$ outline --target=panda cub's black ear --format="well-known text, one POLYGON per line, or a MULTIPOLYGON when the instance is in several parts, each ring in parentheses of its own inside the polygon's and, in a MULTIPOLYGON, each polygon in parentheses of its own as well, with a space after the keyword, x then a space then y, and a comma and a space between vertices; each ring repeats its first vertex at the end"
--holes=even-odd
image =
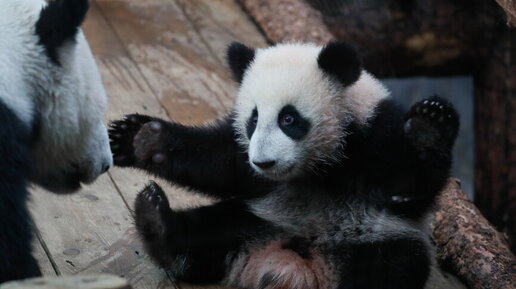
POLYGON ((36 33, 39 38, 39 43, 45 47, 48 56, 54 63, 59 64, 58 51, 66 41, 74 40, 80 26, 84 20, 89 7, 89 0, 54 0, 49 2, 47 6, 43 8, 37 21, 35 27, 36 33))
POLYGON ((362 68, 360 59, 357 52, 350 44, 340 41, 335 41, 327 44, 321 51, 318 57, 318 66, 326 73, 337 78, 345 87, 357 81, 360 76, 362 68))
POLYGON ((237 42, 233 42, 228 46, 227 51, 227 60, 232 73, 235 80, 240 83, 242 82, 244 74, 246 70, 250 65, 254 59, 255 55, 255 50, 237 42))

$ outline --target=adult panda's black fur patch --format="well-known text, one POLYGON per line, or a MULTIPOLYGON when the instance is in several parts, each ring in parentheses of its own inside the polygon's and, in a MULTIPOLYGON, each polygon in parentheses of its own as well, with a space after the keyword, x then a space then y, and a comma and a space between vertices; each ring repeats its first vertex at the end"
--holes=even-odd
POLYGON ((227 60, 232 73, 235 80, 240 83, 242 82, 244 74, 246 70, 254 59, 255 55, 255 50, 237 42, 233 42, 228 46, 227 53, 227 60))
POLYGON ((48 57, 55 63, 60 65, 58 54, 58 49, 67 41, 74 40, 78 32, 80 26, 84 20, 89 7, 89 0, 53 0, 55 1, 50 1, 48 5, 42 9, 40 16, 35 28, 37 36, 39 37, 39 43, 45 47, 48 57))
POLYGON ((335 42, 331 42, 322 49, 317 59, 319 67, 326 73, 337 78, 345 87, 357 81, 360 76, 362 68, 361 61, 355 49, 351 45, 344 42, 337 41, 335 42))

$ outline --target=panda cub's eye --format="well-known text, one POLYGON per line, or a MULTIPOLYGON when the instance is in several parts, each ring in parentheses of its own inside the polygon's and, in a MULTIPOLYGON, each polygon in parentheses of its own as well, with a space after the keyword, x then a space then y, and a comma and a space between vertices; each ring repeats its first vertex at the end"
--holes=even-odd
POLYGON ((292 105, 288 104, 282 108, 278 115, 277 122, 280 129, 289 137, 294 140, 300 140, 307 135, 311 127, 311 123, 309 119, 305 117, 292 105))
POLYGON ((253 116, 251 120, 252 124, 255 125, 257 124, 258 120, 258 116, 256 115, 257 116, 253 116))
POLYGON ((288 114, 284 114, 281 118, 280 123, 281 126, 287 126, 292 124, 293 123, 295 119, 292 115, 288 114))

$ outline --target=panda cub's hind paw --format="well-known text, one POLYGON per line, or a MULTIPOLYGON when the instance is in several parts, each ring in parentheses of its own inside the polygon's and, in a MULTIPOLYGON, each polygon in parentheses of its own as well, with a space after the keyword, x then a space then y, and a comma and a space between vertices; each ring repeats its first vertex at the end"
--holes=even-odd
POLYGON ((150 242, 158 242, 164 237, 166 226, 165 228, 164 218, 166 213, 171 210, 169 204, 168 199, 161 187, 154 182, 152 182, 144 188, 137 196, 135 203, 135 224, 138 231, 145 241, 150 242))
POLYGON ((443 151, 450 150, 453 145, 459 129, 459 118, 457 112, 449 102, 439 97, 435 96, 428 99, 423 100, 415 104, 408 113, 406 121, 404 125, 404 131, 417 149, 422 150, 432 150, 443 151))
POLYGON ((162 162, 166 159, 164 144, 161 133, 166 123, 159 119, 137 114, 132 114, 126 116, 120 120, 114 121, 110 123, 109 136, 115 165, 122 166, 133 166, 145 168, 150 164, 158 164, 162 162))

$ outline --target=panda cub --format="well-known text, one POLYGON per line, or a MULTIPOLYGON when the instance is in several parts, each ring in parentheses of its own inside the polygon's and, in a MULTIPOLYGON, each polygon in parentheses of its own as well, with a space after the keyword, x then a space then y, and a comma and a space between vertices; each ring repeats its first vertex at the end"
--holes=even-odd
POLYGON ((171 210, 165 193, 153 182, 138 195, 135 205, 135 223, 150 255, 178 280, 194 283, 216 283, 242 288, 358 288, 425 288, 434 265, 432 248, 425 227, 425 216, 448 177, 451 164, 451 151, 459 126, 458 116, 451 104, 436 96, 417 103, 406 113, 395 103, 384 86, 362 68, 357 52, 344 42, 332 42, 323 47, 307 44, 280 44, 266 49, 252 49, 236 42, 229 46, 227 56, 229 66, 240 87, 235 107, 227 117, 207 126, 189 127, 143 115, 133 114, 111 123, 110 136, 115 165, 139 168, 177 184, 222 199, 214 205, 181 211, 171 210))
POLYGON ((91 183, 112 165, 112 159, 107 131, 103 119, 107 99, 98 70, 85 37, 79 29, 88 9, 88 0, 54 0, 48 3, 43 0, 0 0, 0 282, 37 276, 42 274, 32 253, 33 225, 27 205, 29 195, 28 188, 31 183, 37 184, 55 193, 68 193, 78 190, 82 183, 91 183))

